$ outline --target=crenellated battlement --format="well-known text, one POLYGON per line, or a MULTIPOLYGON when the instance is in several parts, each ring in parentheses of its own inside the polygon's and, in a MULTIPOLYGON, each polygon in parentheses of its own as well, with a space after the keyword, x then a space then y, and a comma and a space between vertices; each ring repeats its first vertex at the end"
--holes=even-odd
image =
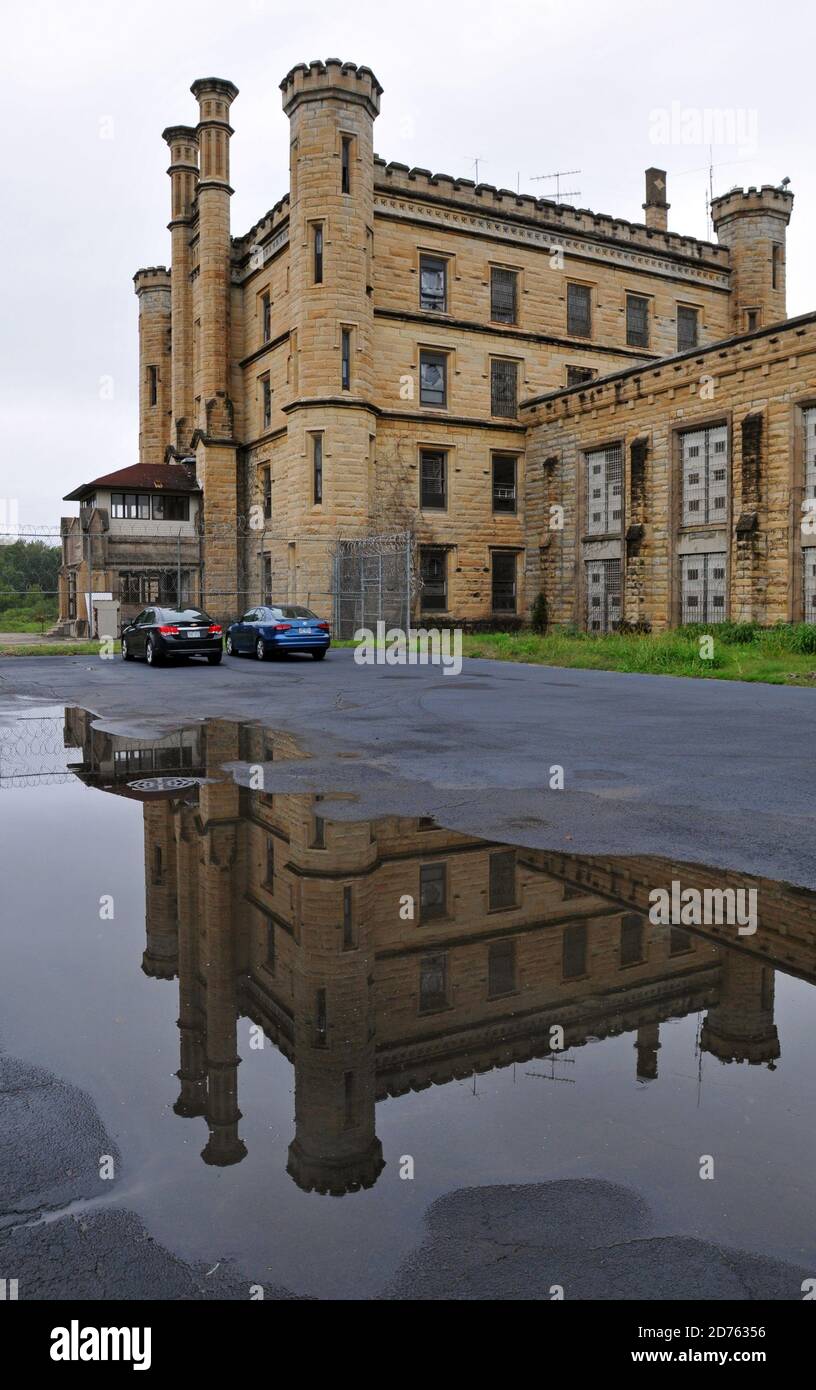
POLYGON ((316 60, 307 64, 297 64, 289 71, 280 84, 283 97, 283 108, 287 115, 291 115, 301 101, 325 99, 328 95, 337 96, 363 104, 373 119, 379 114, 380 99, 383 89, 371 69, 334 58, 323 61, 316 60))
POLYGON ((786 226, 790 219, 794 197, 793 193, 784 188, 766 184, 759 188, 752 186, 747 189, 735 188, 713 199, 710 204, 715 230, 732 217, 772 214, 783 218, 786 226))
POLYGON ((149 290, 160 289, 170 290, 171 276, 170 270, 164 266, 154 266, 139 269, 133 276, 135 291, 137 295, 149 290))

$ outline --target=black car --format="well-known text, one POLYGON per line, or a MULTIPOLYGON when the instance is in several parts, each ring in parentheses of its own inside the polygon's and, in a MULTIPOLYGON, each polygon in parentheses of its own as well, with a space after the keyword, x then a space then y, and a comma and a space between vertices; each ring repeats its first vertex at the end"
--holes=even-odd
POLYGON ((197 608, 174 609, 159 607, 145 608, 134 620, 123 627, 121 635, 121 654, 124 661, 143 656, 149 665, 160 665, 166 658, 184 658, 196 655, 206 656, 210 665, 220 664, 222 657, 222 627, 197 608))

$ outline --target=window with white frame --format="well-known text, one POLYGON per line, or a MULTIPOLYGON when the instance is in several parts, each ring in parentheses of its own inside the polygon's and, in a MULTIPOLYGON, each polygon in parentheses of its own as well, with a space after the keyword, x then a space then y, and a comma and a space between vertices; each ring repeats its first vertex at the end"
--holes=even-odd
POLYGON ((623 449, 620 443, 586 453, 587 502, 586 515, 588 535, 599 534, 620 533, 622 529, 623 511, 623 449))
POLYGON ((728 433, 725 424, 699 430, 689 431, 681 434, 682 480, 682 525, 720 523, 725 525, 727 514, 728 480, 728 433))

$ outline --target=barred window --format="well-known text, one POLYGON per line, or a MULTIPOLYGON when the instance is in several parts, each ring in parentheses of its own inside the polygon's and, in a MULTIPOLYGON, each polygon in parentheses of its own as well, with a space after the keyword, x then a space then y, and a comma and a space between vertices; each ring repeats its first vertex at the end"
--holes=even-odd
POLYGON ((265 520, 271 519, 272 511, 272 489, 271 466, 267 465, 261 469, 262 496, 263 514, 265 520))
POLYGON ((437 312, 446 312, 447 264, 444 259, 421 254, 420 259, 420 308, 437 312))
POLYGON ((446 487, 446 455, 444 451, 422 450, 420 454, 420 506, 423 510, 432 509, 445 509, 447 504, 446 487))
POLYGON ((686 623, 702 623, 711 624, 723 621, 725 616, 725 580, 726 576, 725 553, 717 553, 681 556, 681 622, 686 623))
POLYGON ((443 862, 420 865, 420 922, 445 916, 447 907, 447 865, 443 862))
POLYGON ((571 336, 591 337, 591 291, 589 286, 570 282, 567 286, 567 331, 571 336))
POLYGON ((594 379, 596 373, 594 369, 588 367, 567 365, 566 370, 566 386, 570 387, 586 383, 594 379))
POLYGON ((517 272, 499 267, 491 267, 491 321, 513 324, 517 322, 517 272))
POLYGON ((420 405, 445 409, 447 402, 446 378, 447 374, 447 359, 445 354, 424 351, 420 352, 420 405))
POLYGON ((619 627, 621 615, 621 562, 617 559, 587 561, 586 567, 587 619, 586 626, 589 633, 604 634, 614 631, 619 627))
POLYGON ((177 521, 187 521, 189 517, 189 501, 187 497, 159 494, 154 494, 152 498, 152 515, 154 520, 177 521))
POLYGON ((623 451, 620 443, 586 453, 586 523, 588 535, 621 533, 623 524, 623 451))
POLYGON ((517 597, 516 574, 517 561, 515 552, 494 550, 492 554, 491 572, 491 590, 492 612, 497 613, 515 613, 517 608, 517 597))
POLYGON ((805 487, 805 499, 816 498, 816 408, 810 408, 803 411, 803 416, 805 487))
POLYGON ((341 389, 346 390, 350 390, 351 386, 351 330, 344 327, 341 331, 341 389))
POLYGON ((703 524, 726 520, 728 489, 727 426, 721 425, 704 429, 684 432, 680 440, 682 463, 682 519, 684 525, 703 524))
POLYGON ((698 346, 699 330, 699 309, 690 306, 678 305, 677 314, 677 347, 678 351, 690 350, 698 346))
POLYGON ((626 298, 626 314, 627 344, 632 346, 649 347, 649 302, 647 298, 629 294, 626 298))
POLYGON ((320 433, 312 435, 313 495, 313 505, 321 504, 323 500, 323 437, 320 433))
POLYGON ((344 194, 349 194, 351 190, 351 146, 352 142, 351 137, 345 136, 341 138, 341 192, 344 194))
POLYGON ((271 338, 271 301, 270 294, 267 290, 261 297, 262 319, 262 338, 264 343, 268 343, 271 338))
POLYGON ((275 924, 272 919, 266 918, 266 968, 270 973, 275 974, 276 966, 276 941, 275 924))
POLYGON ((271 383, 269 374, 261 378, 262 410, 262 424, 264 429, 268 429, 271 424, 272 410, 271 399, 272 401, 271 383))
POLYGON ((420 574, 422 587, 420 595, 421 607, 423 611, 445 611, 447 607, 447 552, 440 548, 420 548, 420 574))
POLYGON ((488 998, 494 998, 514 992, 516 987, 515 968, 515 945, 512 940, 490 943, 488 951, 488 998))
POLYGON ((158 368, 155 366, 148 366, 147 370, 148 374, 148 388, 149 404, 154 407, 158 401, 158 368))
POLYGON ((122 519, 150 519, 150 494, 127 494, 113 492, 111 496, 111 517, 122 519))
POLYGON ((324 238, 323 224, 316 224, 313 229, 313 280, 315 284, 321 284, 323 280, 324 238))
POLYGON ((495 358, 491 360, 491 413, 496 416, 515 418, 517 414, 517 381, 518 363, 507 359, 495 358))
POLYGON ((515 513, 517 509, 517 493, 516 476, 517 460, 513 455, 495 454, 492 457, 492 505, 494 513, 515 513))
POLYGON ((564 979, 580 978, 587 974, 587 928, 586 923, 573 923, 564 927, 562 967, 564 979))
POLYGON ((623 916, 621 922, 620 945, 620 959, 621 967, 640 963, 644 960, 644 927, 643 918, 634 912, 623 916))
POLYGON ((489 907, 490 911, 506 909, 516 906, 516 851, 511 849, 492 852, 489 857, 489 907))
POLYGON ((420 964, 419 995, 419 1012, 428 1012, 446 1007, 448 1002, 447 956, 443 951, 421 957, 420 964))
POLYGON ((344 949, 353 949, 356 944, 353 916, 353 890, 349 884, 343 887, 343 943, 344 949))

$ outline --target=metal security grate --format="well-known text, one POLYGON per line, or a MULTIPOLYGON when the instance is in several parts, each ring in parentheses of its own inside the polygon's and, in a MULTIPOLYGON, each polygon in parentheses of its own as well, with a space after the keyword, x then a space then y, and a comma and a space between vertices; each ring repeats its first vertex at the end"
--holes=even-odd
POLYGON ((805 497, 809 499, 816 498, 816 408, 810 408, 803 411, 803 417, 805 448, 805 497))
POLYGON ((621 613, 621 560, 590 560, 586 564, 587 617, 586 628, 591 633, 608 633, 617 629, 620 623, 621 613))
POLYGON ((642 296, 628 295, 626 301, 626 312, 627 344, 631 346, 649 347, 649 301, 642 296))
POLYGON ((491 320, 511 324, 516 322, 516 289, 517 277, 516 272, 497 267, 493 267, 491 271, 491 320))
POLYGON ((806 548, 803 555, 803 611, 804 621, 808 623, 816 623, 816 549, 806 548))
POLYGON ((690 350, 698 345, 699 314, 696 308, 680 305, 678 309, 677 320, 677 345, 678 351, 690 350))
POLYGON ((517 363, 504 359, 491 359, 491 414, 514 419, 517 414, 517 363))
POLYGON ((728 481, 728 442, 727 427, 723 425, 695 431, 688 431, 681 436, 682 465, 682 517, 684 525, 719 523, 725 525, 727 513, 728 481))
POLYGON ((588 286, 570 282, 567 287, 567 322, 568 334, 587 338, 591 336, 591 293, 588 286))
POLYGON ((725 590, 726 556, 724 552, 681 557, 681 617, 683 623, 718 623, 723 621, 725 616, 725 590))
POLYGON ((622 491, 623 477, 623 454, 621 445, 615 445, 586 454, 587 482, 587 532, 591 535, 620 533, 622 529, 623 507, 622 491))
POLYGON ((423 255, 420 260, 420 305, 422 309, 438 312, 446 312, 446 262, 442 259, 423 255))

